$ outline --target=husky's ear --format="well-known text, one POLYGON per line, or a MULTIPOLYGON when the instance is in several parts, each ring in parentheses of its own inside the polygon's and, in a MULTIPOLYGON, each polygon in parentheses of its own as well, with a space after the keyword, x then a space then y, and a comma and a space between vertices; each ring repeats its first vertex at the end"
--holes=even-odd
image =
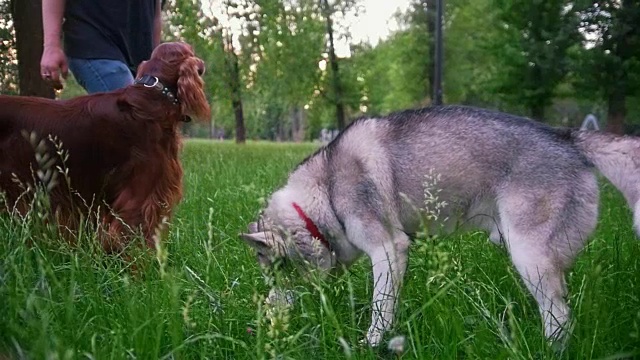
POLYGON ((258 223, 256 222, 251 222, 248 226, 248 231, 251 233, 257 233, 259 231, 258 228, 258 223))
POLYGON ((241 233, 240 236, 249 246, 254 248, 258 250, 262 250, 267 249, 270 247, 267 241, 267 235, 263 232, 258 232, 254 233, 241 233))

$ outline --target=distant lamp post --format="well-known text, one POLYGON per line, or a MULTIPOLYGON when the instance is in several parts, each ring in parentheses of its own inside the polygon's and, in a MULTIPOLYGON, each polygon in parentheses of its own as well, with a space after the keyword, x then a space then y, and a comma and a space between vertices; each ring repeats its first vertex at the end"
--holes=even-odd
POLYGON ((435 70, 433 88, 433 92, 434 98, 432 102, 435 105, 441 105, 443 96, 442 84, 443 53, 443 39, 442 35, 443 31, 443 16, 444 0, 436 0, 436 13, 435 36, 435 70))

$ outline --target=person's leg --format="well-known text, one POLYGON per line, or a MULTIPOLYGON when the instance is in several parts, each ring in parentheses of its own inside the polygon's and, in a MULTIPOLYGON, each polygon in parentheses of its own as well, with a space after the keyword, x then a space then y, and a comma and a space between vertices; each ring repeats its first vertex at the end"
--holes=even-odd
POLYGON ((87 59, 69 58, 69 68, 80 85, 89 93, 106 92, 125 87, 132 84, 134 80, 131 72, 127 66, 122 61, 103 59, 87 59))

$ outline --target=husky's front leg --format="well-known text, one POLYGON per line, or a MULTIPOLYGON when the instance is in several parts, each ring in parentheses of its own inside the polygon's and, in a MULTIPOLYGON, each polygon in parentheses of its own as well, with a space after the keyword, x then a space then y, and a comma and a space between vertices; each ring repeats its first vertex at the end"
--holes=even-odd
POLYGON ((385 331, 391 327, 393 323, 396 305, 407 264, 408 258, 408 251, 410 242, 408 236, 402 232, 393 236, 393 241, 389 243, 385 242, 367 252, 372 262, 374 287, 372 307, 372 321, 366 337, 367 342, 372 346, 376 346, 380 344, 385 331))

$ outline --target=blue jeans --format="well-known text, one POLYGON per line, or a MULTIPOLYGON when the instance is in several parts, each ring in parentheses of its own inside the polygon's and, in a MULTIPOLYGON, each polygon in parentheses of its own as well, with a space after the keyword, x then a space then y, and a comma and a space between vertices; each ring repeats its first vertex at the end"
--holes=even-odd
POLYGON ((89 93, 106 92, 125 87, 132 84, 134 80, 132 73, 126 64, 118 60, 100 59, 90 59, 68 58, 69 68, 80 85, 89 93))

